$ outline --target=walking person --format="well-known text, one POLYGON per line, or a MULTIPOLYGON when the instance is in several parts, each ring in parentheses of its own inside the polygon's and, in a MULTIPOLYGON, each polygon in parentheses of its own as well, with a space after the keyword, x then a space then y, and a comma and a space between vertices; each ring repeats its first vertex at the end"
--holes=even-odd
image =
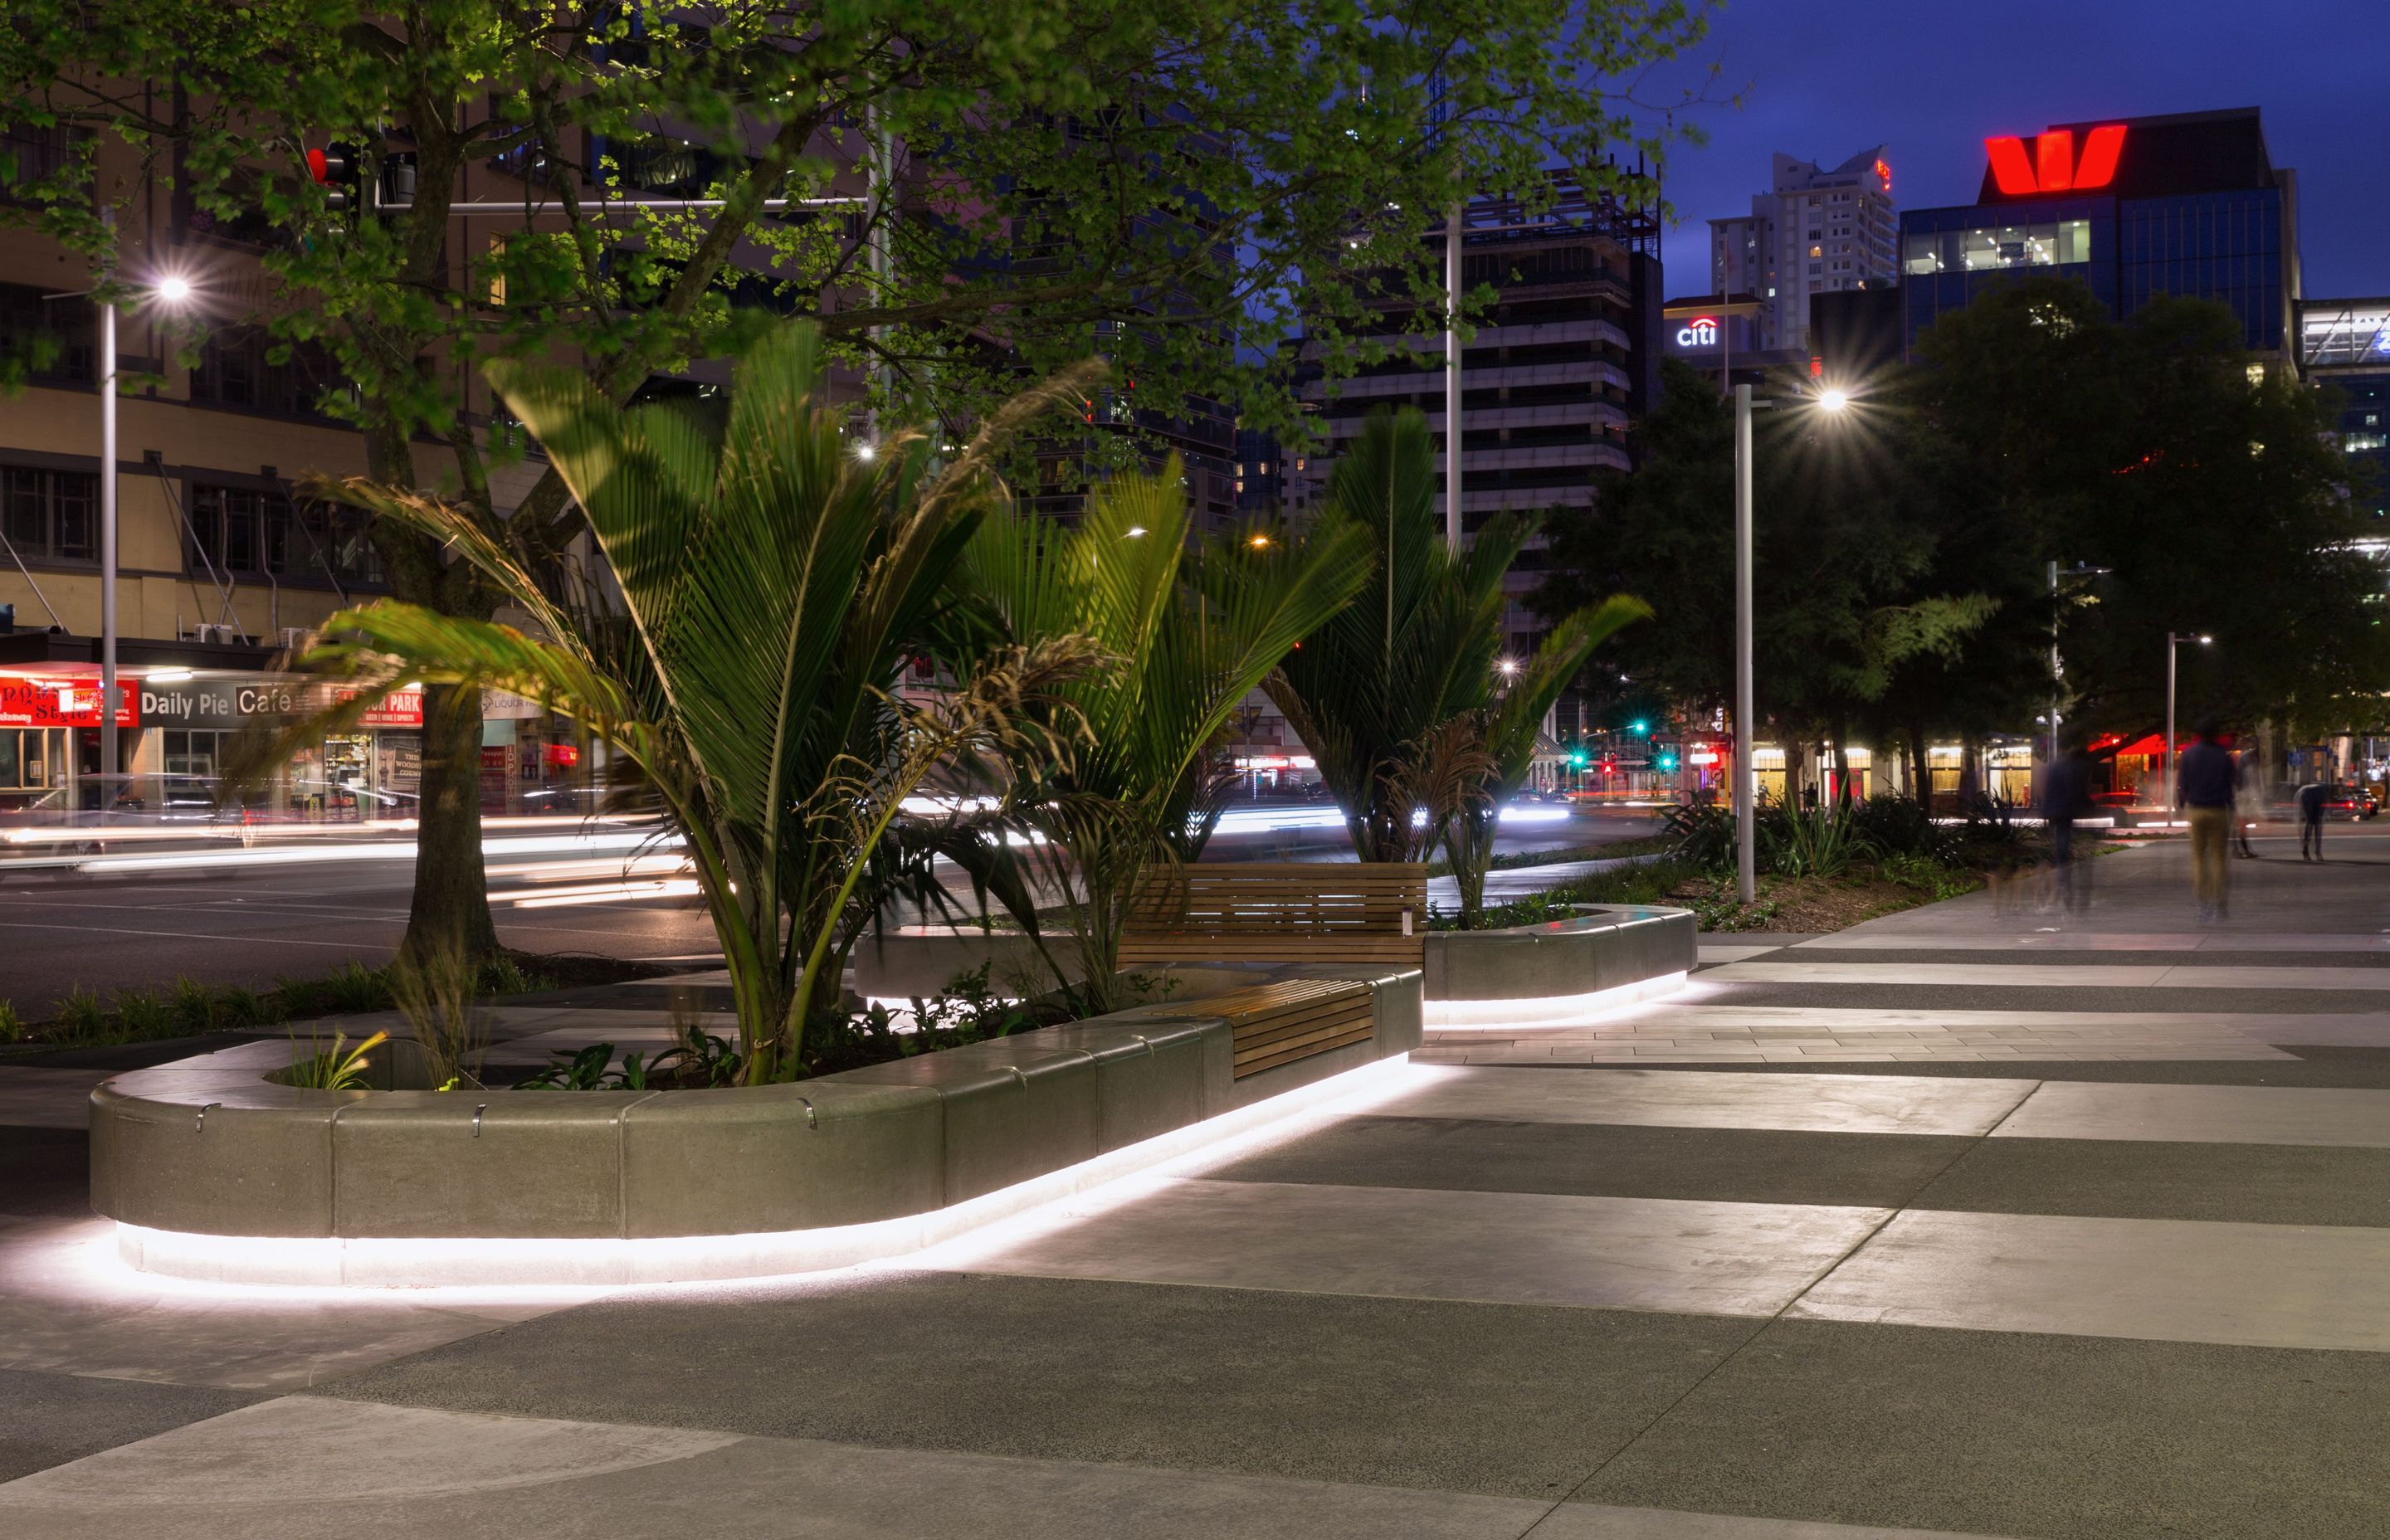
POLYGON ((2089 790, 2094 767, 2089 756, 2079 741, 2048 767, 2043 776, 2042 815, 2050 836, 2053 859, 2054 902, 2069 913, 2088 912, 2091 895, 2088 870, 2078 869, 2075 853, 2075 820, 2094 812, 2089 790))
POLYGON ((2327 789, 2320 781, 2309 780, 2300 786, 2295 794, 2295 802, 2299 819, 2302 859, 2322 862, 2321 841, 2327 789))
POLYGON ((2200 919, 2204 922, 2227 919, 2229 913, 2229 848, 2238 777, 2234 757, 2220 740, 2220 725, 2210 716, 2197 723, 2195 741, 2179 754, 2177 780, 2177 802, 2187 810, 2191 857, 2200 919))

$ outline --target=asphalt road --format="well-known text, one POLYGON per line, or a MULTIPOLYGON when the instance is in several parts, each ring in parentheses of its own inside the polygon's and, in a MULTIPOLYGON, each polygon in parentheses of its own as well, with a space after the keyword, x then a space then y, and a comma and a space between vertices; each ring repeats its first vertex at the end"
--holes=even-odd
MULTIPOLYGON (((212 865, 189 865, 170 853, 104 856, 77 869, 0 861, 0 995, 31 1020, 46 1017, 57 999, 77 986, 101 992, 171 985, 178 977, 263 988, 279 975, 317 976, 353 959, 375 966, 387 961, 403 935, 412 887, 412 860, 391 847, 361 856, 308 851, 328 858, 247 866, 239 852, 208 853, 212 865)), ((523 952, 657 960, 693 959, 718 955, 711 927, 686 880, 674 882, 670 858, 649 858, 625 877, 623 853, 493 851, 488 857, 494 916, 502 943, 523 952)), ((1316 822, 1291 828, 1273 811, 1240 809, 1214 841, 1212 859, 1246 860, 1349 859, 1330 809, 1287 811, 1316 822)), ((1527 852, 1631 838, 1656 827, 1649 809, 1570 810, 1553 821, 1523 824, 1497 839, 1497 853, 1527 852)))

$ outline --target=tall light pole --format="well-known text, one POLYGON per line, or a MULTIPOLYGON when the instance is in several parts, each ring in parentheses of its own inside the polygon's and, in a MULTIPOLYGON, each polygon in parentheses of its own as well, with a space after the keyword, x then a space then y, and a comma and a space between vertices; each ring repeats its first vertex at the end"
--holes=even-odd
MULTIPOLYGON (((1734 384, 1735 586, 1735 687, 1733 806, 1737 828, 1738 892, 1741 903, 1750 905, 1756 900, 1755 836, 1755 724, 1754 692, 1754 521, 1752 413, 1777 404, 1754 401, 1749 383, 1734 384)), ((1813 399, 1818 408, 1838 414, 1849 404, 1845 391, 1829 388, 1813 399)))
POLYGON ((2176 714, 2177 687, 2177 648, 2180 642, 2194 641, 2203 646, 2211 645, 2213 638, 2208 635, 2181 635, 2169 631, 2167 637, 2165 744, 2168 805, 2171 813, 2179 814, 2178 776, 2178 754, 2176 714))
POLYGON ((1458 553, 1462 541, 1462 363, 1457 320, 1461 298, 1463 200, 1455 199, 1448 209, 1446 235, 1446 304, 1445 402, 1446 405, 1446 530, 1448 550, 1458 553))
MULTIPOLYGON (((101 687, 99 702, 100 776, 117 773, 119 744, 118 646, 119 638, 118 596, 119 545, 117 425, 119 386, 115 302, 106 292, 114 256, 112 246, 105 260, 100 284, 91 290, 98 314, 99 391, 101 414, 100 471, 99 476, 101 568, 101 687)), ((182 276, 167 276, 159 278, 145 291, 148 298, 173 307, 189 300, 192 286, 182 276)), ((106 209, 101 216, 112 237, 115 212, 106 209)))

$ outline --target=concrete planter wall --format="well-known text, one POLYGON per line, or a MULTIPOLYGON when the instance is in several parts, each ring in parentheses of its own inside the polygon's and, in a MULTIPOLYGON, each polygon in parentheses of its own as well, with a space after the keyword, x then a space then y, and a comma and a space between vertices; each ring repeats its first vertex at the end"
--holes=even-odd
MULTIPOLYGON (((344 1241, 631 1241, 841 1229, 930 1214, 1241 1109, 1420 1045, 1421 976, 1417 969, 1305 969, 1238 973, 1236 982, 1294 975, 1350 980, 1370 989, 1369 1040, 1241 1079, 1232 1077, 1230 1021, 1201 1014, 1200 978, 1163 1004, 782 1086, 639 1093, 293 1089, 265 1079, 290 1062, 287 1043, 262 1041, 109 1080, 92 1094, 93 1207, 126 1226, 182 1236, 344 1241)), ((574 1262, 587 1281, 626 1281, 622 1267, 574 1262)), ((403 1058, 382 1072, 406 1077, 403 1058)))
MULTIPOLYGON (((1528 1024, 1673 989, 1696 966, 1697 934, 1693 916, 1686 910, 1651 906, 1585 906, 1577 918, 1535 926, 1484 931, 1429 931, 1424 938, 1424 1009, 1428 1027, 1528 1024)), ((854 954, 855 988, 868 997, 895 998, 937 995, 954 977, 988 964, 992 984, 1002 990, 1011 979, 1051 982, 1032 944, 1017 934, 937 928, 912 928, 864 943, 854 954)), ((1076 954, 1065 942, 1054 953, 1068 967, 1076 954)), ((1198 970, 1162 970, 1184 982, 1198 977, 1198 970)))
POLYGON ((1652 906, 1586 906, 1576 918, 1533 926, 1484 931, 1431 931, 1425 939, 1425 1011, 1429 1028, 1532 1025, 1668 992, 1680 985, 1699 959, 1696 922, 1689 910, 1652 906))

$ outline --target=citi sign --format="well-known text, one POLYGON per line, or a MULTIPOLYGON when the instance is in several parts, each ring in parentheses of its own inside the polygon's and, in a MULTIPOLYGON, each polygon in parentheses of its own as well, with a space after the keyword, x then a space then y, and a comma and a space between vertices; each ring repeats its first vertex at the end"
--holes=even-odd
POLYGON ((2125 125, 2114 124, 2093 128, 2086 135, 2078 157, 2072 129, 2050 130, 2035 136, 2030 154, 2021 136, 1991 137, 1985 141, 1995 183, 2003 195, 2026 195, 2093 190, 2107 186, 2114 178, 2127 132, 2125 125))
POLYGON ((1679 347, 1699 348, 1717 346, 1719 336, 1719 323, 1715 317, 1695 317, 1676 332, 1675 340, 1679 347))

